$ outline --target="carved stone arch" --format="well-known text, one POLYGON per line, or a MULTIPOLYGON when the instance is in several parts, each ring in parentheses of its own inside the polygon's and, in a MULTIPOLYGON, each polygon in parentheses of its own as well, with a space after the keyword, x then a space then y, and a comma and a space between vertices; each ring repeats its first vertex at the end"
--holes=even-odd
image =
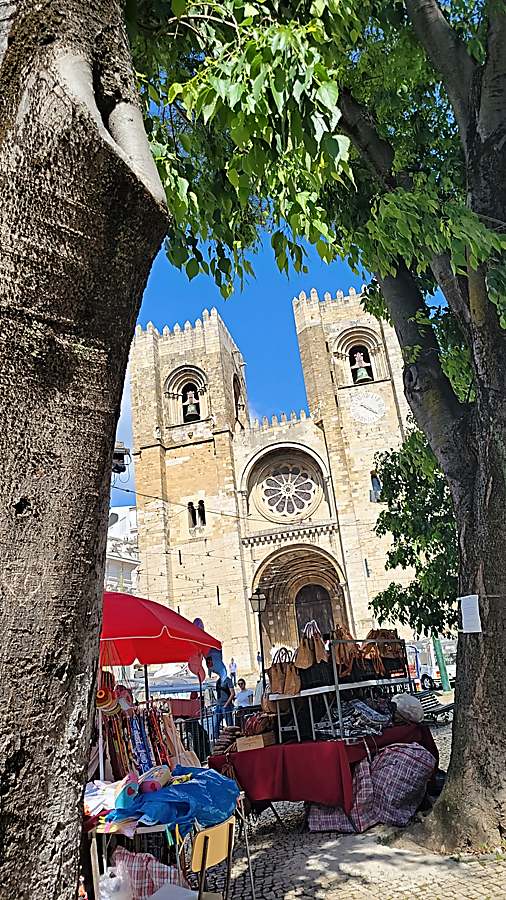
POLYGON ((372 380, 380 380, 388 377, 388 369, 383 341, 379 333, 372 327, 366 325, 358 324, 349 327, 338 336, 333 347, 333 352, 338 372, 338 382, 340 386, 354 384, 350 361, 350 355, 355 347, 359 349, 364 348, 370 361, 372 380))
POLYGON ((207 376, 201 368, 188 364, 184 364, 173 370, 166 379, 164 389, 166 424, 170 426, 184 423, 183 396, 188 385, 196 389, 199 410, 199 416, 201 420, 208 418, 210 414, 210 409, 207 376))
MULTIPOLYGON (((297 647, 301 629, 306 623, 300 616, 300 598, 303 591, 310 592, 312 588, 316 599, 320 593, 328 598, 328 609, 330 613, 330 623, 328 611, 321 623, 322 628, 339 624, 349 627, 344 592, 344 574, 336 558, 324 549, 313 545, 295 544, 276 550, 261 563, 254 575, 252 589, 259 588, 267 597, 266 609, 262 616, 263 632, 267 647, 282 644, 293 647, 297 647)), ((311 607, 308 603, 308 615, 311 607)))
POLYGON ((280 451, 286 451, 287 453, 291 451, 304 453, 308 455, 321 470, 325 480, 329 479, 329 470, 327 464, 317 451, 311 447, 295 441, 277 441, 276 443, 265 446, 261 448, 254 454, 250 458, 244 468, 241 476, 240 491, 245 492, 248 488, 248 482, 252 471, 262 458, 280 451))

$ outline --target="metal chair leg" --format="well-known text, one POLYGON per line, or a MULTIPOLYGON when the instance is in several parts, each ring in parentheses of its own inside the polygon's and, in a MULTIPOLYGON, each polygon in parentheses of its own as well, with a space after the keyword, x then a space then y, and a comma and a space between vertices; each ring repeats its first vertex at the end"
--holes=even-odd
POLYGON ((226 879, 224 896, 224 900, 228 900, 230 887, 231 876, 232 854, 234 831, 234 823, 230 823, 228 831, 228 841, 227 864, 226 879))

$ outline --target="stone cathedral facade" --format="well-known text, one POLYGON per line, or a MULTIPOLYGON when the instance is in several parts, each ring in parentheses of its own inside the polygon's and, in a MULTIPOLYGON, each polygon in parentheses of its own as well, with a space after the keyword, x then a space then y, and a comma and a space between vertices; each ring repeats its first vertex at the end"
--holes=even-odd
POLYGON ((152 325, 137 328, 131 355, 132 408, 140 558, 139 593, 173 607, 191 620, 199 616, 208 630, 223 641, 225 660, 234 655, 242 672, 255 671, 258 648, 258 625, 248 599, 257 587, 268 596, 262 620, 264 646, 297 645, 299 631, 310 618, 316 618, 324 634, 343 621, 357 637, 363 637, 374 623, 368 603, 393 577, 383 568, 387 543, 375 536, 373 529, 380 508, 380 486, 374 468, 375 453, 401 444, 408 407, 403 396, 401 351, 392 327, 363 312, 359 293, 352 289, 319 299, 316 290, 293 299, 293 308, 310 415, 290 413, 250 422, 243 357, 216 310, 205 311, 198 321, 158 332, 152 325))

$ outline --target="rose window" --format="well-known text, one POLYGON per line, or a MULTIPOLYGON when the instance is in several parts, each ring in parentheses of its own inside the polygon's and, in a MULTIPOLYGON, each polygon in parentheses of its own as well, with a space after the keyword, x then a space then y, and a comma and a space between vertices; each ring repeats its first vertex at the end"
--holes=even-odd
POLYGON ((292 464, 285 464, 278 467, 273 467, 264 477, 261 487, 261 494, 264 505, 274 514, 283 517, 300 516, 312 506, 317 492, 317 485, 314 475, 308 471, 308 467, 292 464))

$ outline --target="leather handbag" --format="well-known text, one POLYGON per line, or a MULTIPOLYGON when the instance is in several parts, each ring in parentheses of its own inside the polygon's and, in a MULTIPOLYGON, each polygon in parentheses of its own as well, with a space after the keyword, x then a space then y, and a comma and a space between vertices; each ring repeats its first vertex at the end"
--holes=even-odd
POLYGON ((271 689, 271 693, 276 694, 289 694, 291 695, 299 693, 301 684, 297 669, 292 658, 292 653, 287 647, 281 647, 274 656, 273 662, 268 672, 271 689))
POLYGON ((271 693, 284 693, 285 682, 287 666, 292 660, 292 653, 285 647, 281 647, 276 653, 273 659, 272 664, 268 671, 271 693))
POLYGON ((315 661, 315 655, 311 639, 304 634, 303 634, 294 657, 294 663, 297 668, 305 670, 311 667, 315 661))

